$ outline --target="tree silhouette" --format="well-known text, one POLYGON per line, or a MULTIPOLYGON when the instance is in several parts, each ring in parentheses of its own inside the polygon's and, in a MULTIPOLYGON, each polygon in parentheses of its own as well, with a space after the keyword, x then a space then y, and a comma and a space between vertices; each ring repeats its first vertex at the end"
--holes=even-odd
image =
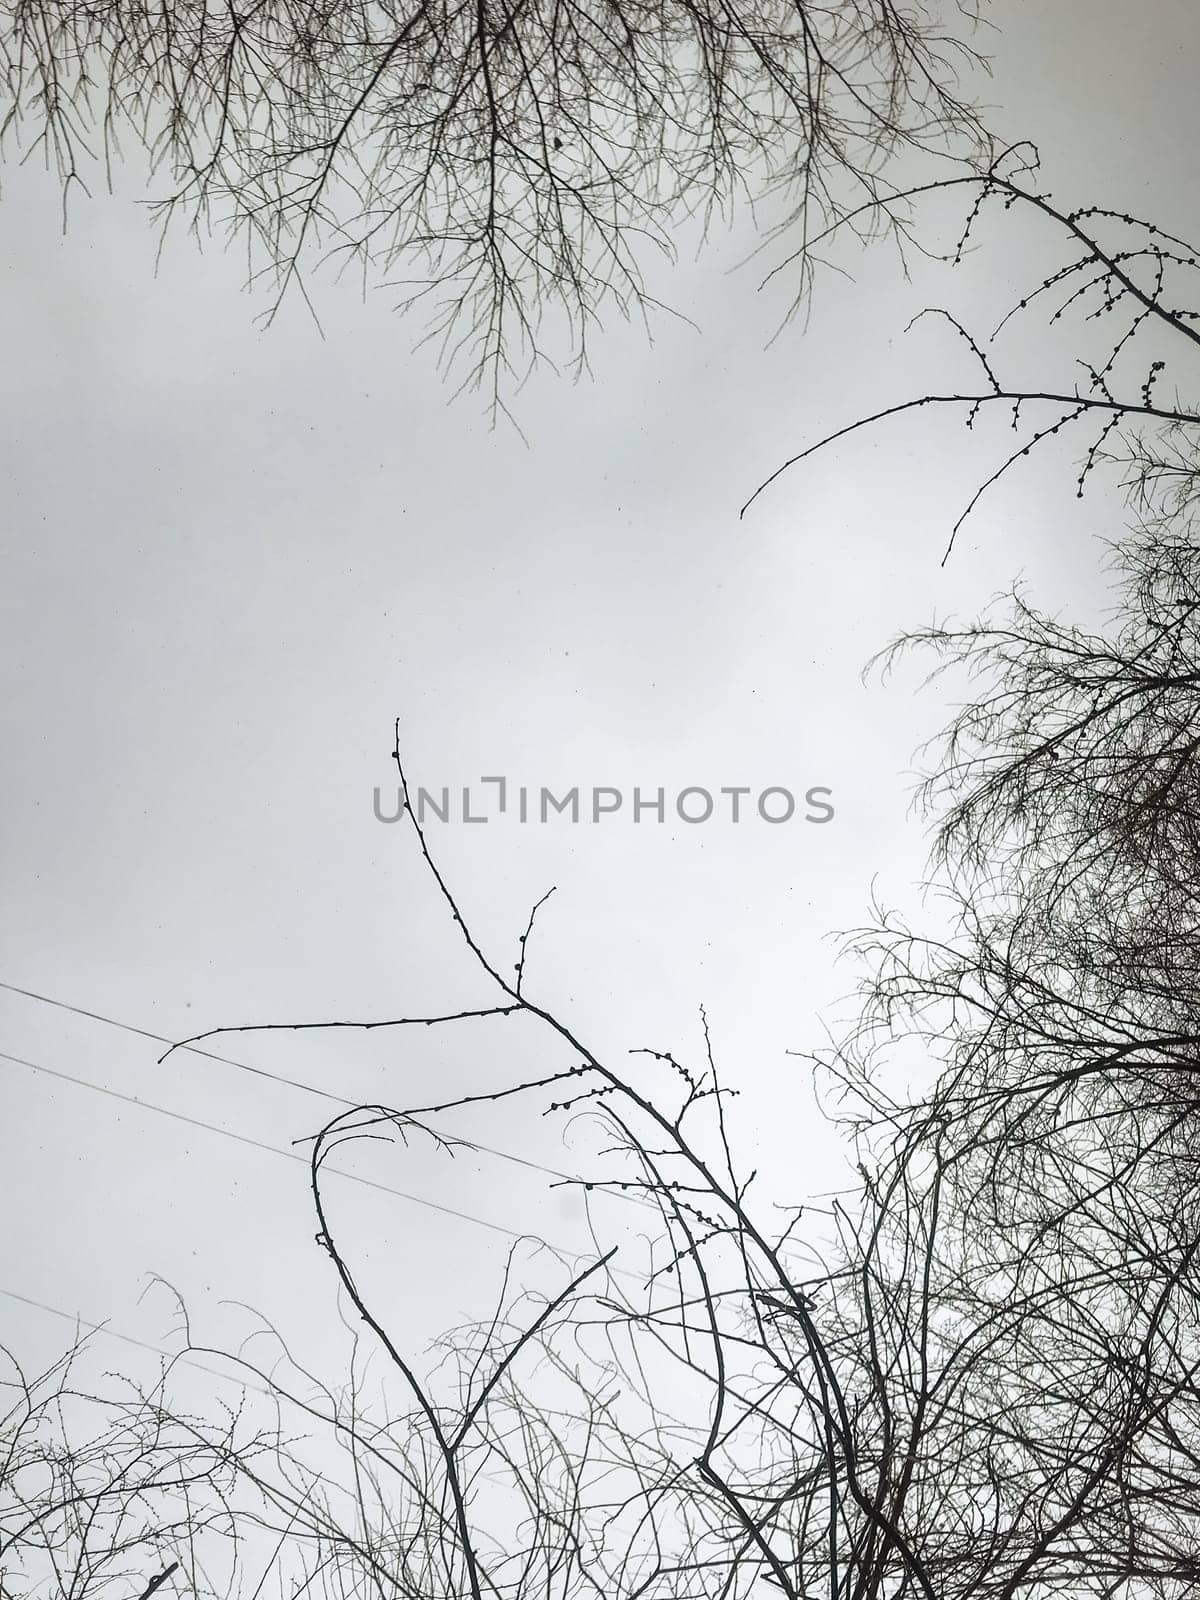
MULTIPOLYGON (((388 1374, 384 1401, 353 1364, 348 1384, 321 1386, 282 1359, 241 1369, 270 1394, 281 1420, 267 1456, 217 1449, 257 1497, 250 1525, 281 1532, 296 1592, 484 1600, 699 1600, 780 1592, 791 1600, 1058 1600, 1184 1600, 1200 1581, 1200 568, 1195 407, 1160 395, 1172 363, 1200 341, 1188 302, 1198 256, 1162 230, 1103 210, 1066 211, 1038 192, 1017 151, 986 171, 867 201, 867 226, 934 191, 971 194, 962 245, 992 206, 1034 210, 1070 252, 1017 303, 1012 314, 1112 324, 1061 385, 1007 382, 991 345, 953 321, 982 380, 854 421, 810 450, 919 405, 1006 416, 1019 437, 980 492, 1064 429, 1085 428, 1080 491, 1103 458, 1123 459, 1134 520, 1113 550, 1114 618, 1091 630, 1045 613, 1019 592, 975 623, 932 626, 897 642, 882 664, 915 652, 962 690, 923 787, 948 928, 933 935, 881 910, 851 942, 865 975, 858 1024, 833 1048, 811 1058, 860 1176, 815 1228, 762 1202, 733 1145, 727 1085, 704 1026, 696 1056, 654 1047, 616 1064, 597 1053, 540 994, 530 959, 544 898, 509 952, 486 949, 409 801, 399 726, 392 755, 432 896, 462 937, 480 992, 454 1012, 259 1024, 284 1029, 532 1027, 559 1053, 544 1074, 418 1105, 366 1104, 339 1111, 310 1141, 311 1198, 321 1264, 388 1374), (454 1113, 503 1100, 600 1128, 593 1168, 571 1182, 642 1206, 641 1245, 602 1240, 584 1261, 544 1255, 550 1288, 530 1289, 521 1251, 510 1255, 493 1318, 447 1337, 431 1370, 404 1347, 325 1199, 327 1158, 356 1139, 429 1140, 449 1150, 454 1113), (287 1411, 322 1429, 340 1454, 317 1475, 283 1444, 287 1411)), ((225 1437, 195 1425, 198 1448, 225 1437)))
POLYGON ((252 282, 266 284, 269 314, 318 257, 393 289, 401 305, 419 308, 445 362, 499 394, 546 345, 582 365, 598 317, 648 309, 645 246, 669 252, 680 220, 727 206, 736 195, 783 194, 800 240, 858 201, 887 195, 883 158, 902 149, 969 155, 981 142, 976 119, 956 91, 959 70, 973 59, 967 6, 955 14, 965 36, 947 32, 932 4, 896 8, 889 0, 813 0, 767 6, 639 0, 424 0, 408 8, 380 0, 251 0, 236 6, 177 0, 157 10, 123 0, 11 0, 0 26, 0 54, 9 105, 1 127, 12 150, 42 155, 69 193, 98 164, 111 167, 127 143, 143 148, 156 178, 155 215, 203 233, 214 231, 246 248, 252 282))

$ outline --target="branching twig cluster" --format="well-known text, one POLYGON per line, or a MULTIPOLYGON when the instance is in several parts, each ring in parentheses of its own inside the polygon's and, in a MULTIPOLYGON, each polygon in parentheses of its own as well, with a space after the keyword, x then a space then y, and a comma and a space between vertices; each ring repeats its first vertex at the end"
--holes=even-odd
MULTIPOLYGON (((740 194, 786 193, 802 234, 881 189, 880 161, 898 148, 968 152, 980 143, 975 119, 956 91, 959 69, 974 59, 969 45, 925 0, 899 9, 887 0, 802 0, 798 5, 626 0, 290 0, 177 0, 153 9, 125 0, 11 0, 0 22, 0 65, 7 103, 0 131, 20 152, 41 154, 69 192, 130 142, 145 149, 158 179, 155 213, 203 234, 213 229, 246 247, 252 282, 266 282, 270 314, 318 258, 393 289, 402 305, 420 309, 444 362, 500 397, 546 345, 584 365, 595 320, 605 311, 646 313, 654 303, 644 277, 647 246, 672 254, 672 237, 687 214, 711 215, 740 194)), ((954 19, 969 34, 968 5, 954 19)))

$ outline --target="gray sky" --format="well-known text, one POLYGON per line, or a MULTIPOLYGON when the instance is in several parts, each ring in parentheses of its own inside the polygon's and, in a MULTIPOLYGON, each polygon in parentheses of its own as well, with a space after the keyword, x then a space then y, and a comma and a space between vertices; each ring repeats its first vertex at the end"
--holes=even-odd
MULTIPOLYGON (((651 347, 636 328, 611 327, 595 347, 596 378, 573 387, 544 371, 517 401, 526 442, 449 393, 386 300, 321 286, 324 341, 296 303, 263 334, 234 259, 176 240, 158 269, 136 191, 75 205, 64 239, 53 182, 25 168, 5 173, 0 346, 6 353, 0 434, 5 782, 0 979, 171 1037, 223 1023, 390 1015, 486 1001, 402 829, 372 819, 372 786, 395 787, 388 751, 397 714, 413 778, 435 789, 495 773, 532 786, 828 785, 838 813, 828 826, 503 823, 432 830, 442 863, 485 941, 512 957, 531 902, 557 884, 530 952, 528 987, 613 1056, 641 1044, 695 1053, 704 1002, 725 1075, 745 1092, 739 1115, 748 1158, 796 1199, 837 1182, 839 1162, 790 1049, 811 1048, 849 979, 826 936, 863 918, 873 879, 891 900, 910 898, 924 848, 908 807, 910 756, 943 716, 937 696, 858 679, 866 659, 901 628, 976 608, 1022 572, 1038 602, 1094 615, 1103 600, 1096 535, 1119 526, 1117 497, 1099 484, 1077 505, 1068 456, 1033 464, 983 504, 944 571, 938 565, 950 523, 1000 445, 924 415, 859 438, 788 474, 738 523, 740 501, 796 447, 868 409, 969 375, 961 347, 930 324, 901 333, 922 305, 944 302, 983 327, 1054 241, 1014 215, 957 274, 922 270, 906 285, 889 253, 844 256, 854 280, 824 277, 809 321, 766 347, 784 300, 754 293, 755 270, 728 271, 753 243, 750 225, 662 277, 663 293, 701 328, 664 320, 651 347)), ((235 1336, 248 1301, 324 1359, 336 1325, 331 1268, 315 1246, 301 1166, 10 1063, 0 1063, 7 1113, 0 1125, 0 1288, 156 1341, 166 1336, 165 1303, 138 1299, 150 1271, 172 1281, 213 1343, 235 1336)), ((1189 3, 1003 2, 989 97, 1005 130, 1041 141, 1049 186, 1072 204, 1110 203, 1197 233, 1195 53, 1200 25, 1189 3)), ((158 1066, 149 1041, 0 991, 0 1050, 285 1149, 321 1121, 321 1101, 192 1055, 158 1066)), ((336 1190, 342 1224, 405 1337, 420 1338, 487 1307, 502 1238, 473 1224, 347 1183, 336 1190)), ((411 1100, 453 1083, 479 1088, 556 1059, 531 1033, 226 1039, 217 1051, 347 1096, 411 1100)), ((579 1204, 510 1165, 362 1151, 355 1170, 428 1200, 584 1247, 579 1204)), ((565 1153, 554 1126, 498 1111, 469 1125, 478 1137, 559 1167, 585 1157, 586 1130, 565 1153)), ((0 1330, 29 1359, 57 1352, 68 1330, 49 1314, 6 1300, 0 1330)), ((1015 364, 1048 359, 1036 339, 1016 339, 1015 364)))

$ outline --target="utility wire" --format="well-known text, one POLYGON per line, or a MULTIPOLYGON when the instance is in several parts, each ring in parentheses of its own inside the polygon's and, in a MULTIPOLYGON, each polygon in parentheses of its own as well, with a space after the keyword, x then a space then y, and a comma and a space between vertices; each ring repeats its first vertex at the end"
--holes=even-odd
MULTIPOLYGON (((226 1138, 260 1151, 300 1164, 311 1171, 310 1159, 294 1151, 281 1148, 229 1129, 115 1090, 0 1050, 0 1060, 40 1074, 226 1138)), ((330 1174, 502 1235, 514 1241, 531 1240, 546 1245, 560 1256, 577 1261, 585 1259, 586 1253, 551 1244, 533 1234, 508 1228, 478 1216, 339 1168, 322 1165, 330 1174)), ((644 1285, 646 1280, 641 1275, 624 1269, 609 1268, 613 1274, 644 1285)))
MULTIPOLYGON (((107 1097, 229 1139, 263 1152, 298 1163, 309 1169, 311 1164, 306 1156, 267 1143, 223 1127, 63 1072, 0 1050, 0 1059, 107 1097)), ((532 1236, 414 1194, 402 1191, 380 1182, 330 1166, 328 1171, 347 1180, 471 1223, 516 1240, 528 1238, 532 1236)), ((577 1257, 579 1252, 563 1251, 565 1255, 577 1257)))
MULTIPOLYGON (((269 1081, 314 1095, 348 1109, 356 1109, 359 1103, 309 1083, 263 1069, 193 1045, 176 1045, 174 1040, 133 1024, 0 980, 0 989, 71 1014, 99 1022, 155 1043, 172 1045, 176 1048, 269 1081)), ((575 1181, 571 1175, 501 1149, 491 1147, 474 1140, 459 1140, 475 1150, 567 1182, 575 1181)))

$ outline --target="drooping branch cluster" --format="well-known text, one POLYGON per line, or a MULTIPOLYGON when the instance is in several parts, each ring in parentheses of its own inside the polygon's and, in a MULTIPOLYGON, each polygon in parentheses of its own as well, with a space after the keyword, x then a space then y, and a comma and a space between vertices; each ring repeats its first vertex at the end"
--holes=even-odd
MULTIPOLYGON (((1036 187, 1038 157, 1029 146, 1020 145, 1004 152, 985 172, 952 175, 871 201, 833 222, 825 238, 847 224, 883 212, 892 224, 921 239, 909 209, 935 196, 970 195, 970 204, 962 231, 942 258, 957 267, 984 220, 999 210, 1048 227, 1064 258, 1029 285, 989 334, 974 333, 946 309, 934 308, 918 315, 943 318, 958 335, 980 382, 923 393, 860 417, 802 449, 773 472, 746 502, 742 515, 764 490, 792 467, 850 435, 908 413, 934 408, 960 416, 969 430, 984 418, 1002 416, 1015 441, 972 494, 953 526, 943 560, 948 559, 959 531, 987 492, 1034 451, 1064 433, 1083 440, 1075 487, 1080 497, 1095 466, 1115 455, 1136 465, 1138 479, 1152 485, 1189 472, 1200 427, 1200 407, 1179 390, 1180 376, 1192 378, 1200 340, 1200 314, 1194 310, 1200 285, 1200 248, 1136 217, 1097 206, 1067 211, 1036 187), (1073 343, 1068 370, 1062 374, 1007 376, 1001 335, 1016 324, 1032 324, 1047 333, 1071 330, 1073 343)), ((817 236, 806 244, 810 254, 825 242, 817 236)))
POLYGON ((131 143, 144 147, 156 172, 158 215, 241 241, 275 304, 319 256, 393 288, 401 304, 419 306, 446 362, 464 357, 466 375, 493 383, 538 349, 544 317, 551 347, 584 362, 589 331, 600 312, 646 309, 645 244, 668 251, 682 217, 782 187, 807 229, 880 190, 880 161, 899 147, 973 149, 979 131, 954 86, 972 52, 928 3, 898 9, 887 0, 801 0, 800 4, 649 0, 310 0, 177 0, 152 8, 125 0, 9 0, 0 23, 0 63, 8 105, 2 128, 11 147, 41 151, 69 188, 131 143))
MULTIPOLYGON (((953 917, 950 932, 934 939, 886 918, 859 940, 871 974, 861 1028, 833 1065, 858 1106, 865 1141, 880 1144, 890 1181, 937 1161, 946 1234, 933 1281, 955 1333, 961 1401, 980 1442, 994 1438, 996 1490, 1007 1505, 992 1568, 1017 1590, 1184 1595, 1196 1584, 1200 1505, 1196 1472, 1200 1439, 1200 1096, 1200 985, 1197 966, 1200 855, 1197 851, 1200 651, 1200 561, 1182 456, 1164 502, 1118 546, 1119 615, 1105 632, 1091 632, 1043 614, 1016 596, 1009 616, 960 629, 937 628, 902 642, 969 676, 970 692, 941 746, 926 790, 953 917), (914 1040, 939 1066, 932 1090, 910 1102, 887 1081, 898 1038, 914 1040)), ((885 1233, 909 1212, 891 1210, 885 1233)))
POLYGON ((234 1592, 241 1545, 259 1514, 239 1494, 240 1479, 276 1452, 279 1440, 245 1427, 235 1408, 196 1419, 168 1402, 164 1380, 147 1391, 111 1377, 85 1385, 76 1375, 83 1348, 77 1345, 48 1369, 32 1377, 5 1351, 0 1376, 0 1592, 8 1599, 145 1600, 160 1589, 214 1597, 234 1592))

